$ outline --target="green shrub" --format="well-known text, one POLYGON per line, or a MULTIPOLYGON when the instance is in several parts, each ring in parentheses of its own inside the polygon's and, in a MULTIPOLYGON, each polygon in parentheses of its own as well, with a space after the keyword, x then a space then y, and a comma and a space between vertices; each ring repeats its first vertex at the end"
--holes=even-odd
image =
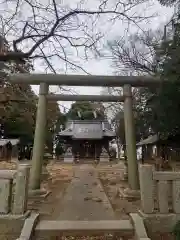
POLYGON ((175 237, 175 240, 180 240, 180 221, 178 221, 175 225, 172 232, 175 237))

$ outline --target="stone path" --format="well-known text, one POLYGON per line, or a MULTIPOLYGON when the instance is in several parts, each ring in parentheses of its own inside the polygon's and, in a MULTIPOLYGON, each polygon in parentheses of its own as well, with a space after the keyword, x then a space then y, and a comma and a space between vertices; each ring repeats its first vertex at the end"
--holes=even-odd
POLYGON ((74 168, 74 176, 72 181, 68 187, 66 191, 63 199, 61 205, 61 210, 59 214, 58 220, 115 220, 114 212, 108 199, 106 195, 103 190, 102 186, 100 182, 95 168, 91 165, 84 164, 74 168))

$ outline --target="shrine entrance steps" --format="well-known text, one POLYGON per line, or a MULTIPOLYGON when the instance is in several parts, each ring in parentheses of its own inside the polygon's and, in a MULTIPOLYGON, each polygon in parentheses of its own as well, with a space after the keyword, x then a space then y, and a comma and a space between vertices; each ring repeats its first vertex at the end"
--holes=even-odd
POLYGON ((86 159, 79 158, 81 159, 76 159, 76 161, 74 162, 81 164, 92 164, 96 162, 94 158, 84 158, 86 159))

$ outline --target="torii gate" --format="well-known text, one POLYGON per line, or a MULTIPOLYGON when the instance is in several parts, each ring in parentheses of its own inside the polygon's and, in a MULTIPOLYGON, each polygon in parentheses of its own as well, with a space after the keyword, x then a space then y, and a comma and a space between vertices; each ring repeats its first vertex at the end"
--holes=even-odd
POLYGON ((140 87, 154 85, 156 86, 161 84, 162 81, 158 78, 153 77, 149 76, 104 76, 82 75, 42 74, 13 74, 8 77, 8 81, 11 83, 21 83, 35 85, 40 85, 38 106, 37 109, 36 128, 35 131, 31 173, 30 184, 31 189, 39 189, 40 187, 42 166, 43 162, 45 138, 45 132, 47 116, 47 100, 56 101, 90 101, 113 102, 124 102, 124 111, 125 131, 126 145, 127 151, 128 173, 128 177, 129 185, 130 189, 134 190, 138 190, 139 188, 138 165, 136 157, 136 150, 135 129, 133 116, 132 103, 132 94, 131 87, 140 87), (123 87, 123 96, 85 95, 64 95, 60 94, 56 95, 48 94, 49 89, 49 85, 82 86, 90 86, 119 87, 123 87))

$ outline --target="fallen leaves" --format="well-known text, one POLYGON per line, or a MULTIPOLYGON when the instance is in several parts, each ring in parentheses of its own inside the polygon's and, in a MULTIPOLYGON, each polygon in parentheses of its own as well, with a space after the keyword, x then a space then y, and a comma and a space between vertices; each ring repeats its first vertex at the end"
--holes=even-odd
MULTIPOLYGON (((93 236, 71 236, 65 237, 64 235, 61 239, 60 237, 59 239, 66 240, 114 240, 119 239, 118 235, 117 237, 112 235, 113 234, 103 234, 105 235, 93 236)), ((58 240, 58 237, 57 239, 58 240)))
POLYGON ((84 201, 91 201, 89 200, 93 201, 98 202, 103 202, 101 198, 88 196, 84 198, 84 201))
POLYGON ((104 169, 99 167, 99 177, 106 193, 117 216, 119 218, 121 218, 126 219, 130 217, 128 216, 129 212, 137 212, 140 207, 140 201, 136 201, 132 202, 128 201, 122 197, 119 193, 119 189, 121 188, 122 190, 126 188, 127 188, 127 182, 123 181, 124 172, 124 168, 118 165, 114 165, 114 166, 104 168, 104 169), (112 168, 114 168, 114 171, 112 171, 112 168))
POLYGON ((13 170, 17 169, 18 163, 17 161, 13 160, 9 161, 0 161, 0 170, 8 169, 9 170, 13 170))

